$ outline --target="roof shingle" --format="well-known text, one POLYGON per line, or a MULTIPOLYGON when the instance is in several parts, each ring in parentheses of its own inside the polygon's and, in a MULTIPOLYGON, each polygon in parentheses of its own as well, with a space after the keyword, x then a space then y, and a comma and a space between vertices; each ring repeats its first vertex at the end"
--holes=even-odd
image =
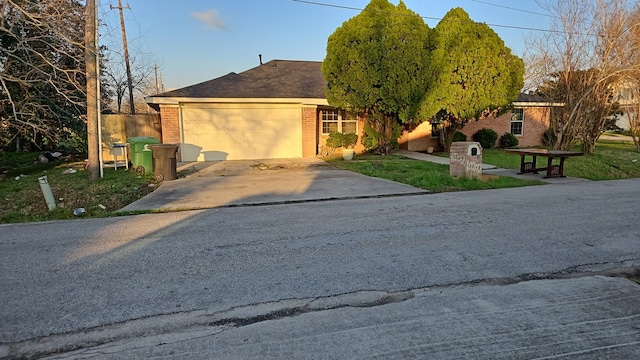
POLYGON ((232 72, 221 77, 183 88, 156 95, 153 97, 179 97, 202 98, 313 98, 320 99, 325 98, 324 90, 327 85, 321 70, 321 62, 307 61, 272 60, 261 65, 238 74, 232 72))

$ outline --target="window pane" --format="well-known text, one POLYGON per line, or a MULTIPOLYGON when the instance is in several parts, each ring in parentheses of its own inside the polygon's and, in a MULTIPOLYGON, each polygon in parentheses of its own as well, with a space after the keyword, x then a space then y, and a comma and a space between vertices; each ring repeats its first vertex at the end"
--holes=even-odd
POLYGON ((515 121, 511 122, 511 133, 515 135, 522 135, 523 133, 523 122, 519 121, 515 121))
POLYGON ((331 132, 338 131, 338 116, 339 114, 337 110, 321 110, 320 114, 322 130, 322 134, 327 134, 331 132))
POLYGON ((342 133, 357 133, 357 123, 354 121, 344 121, 342 124, 342 133))
POLYGON ((516 108, 514 109, 513 110, 513 115, 512 120, 515 121, 523 121, 524 119, 524 109, 520 108, 516 108))
POLYGON ((338 122, 329 122, 323 121, 322 124, 322 131, 325 135, 326 134, 333 132, 337 132, 338 130, 338 122))

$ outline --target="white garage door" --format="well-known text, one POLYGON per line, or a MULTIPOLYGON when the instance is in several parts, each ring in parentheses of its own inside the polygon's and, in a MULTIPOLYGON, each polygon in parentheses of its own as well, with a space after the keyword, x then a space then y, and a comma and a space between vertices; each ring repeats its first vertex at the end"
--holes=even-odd
POLYGON ((181 146, 182 161, 202 161, 289 158, 302 157, 302 140, 301 107, 294 105, 243 105, 222 104, 206 106, 182 106, 182 126, 183 142, 181 146))

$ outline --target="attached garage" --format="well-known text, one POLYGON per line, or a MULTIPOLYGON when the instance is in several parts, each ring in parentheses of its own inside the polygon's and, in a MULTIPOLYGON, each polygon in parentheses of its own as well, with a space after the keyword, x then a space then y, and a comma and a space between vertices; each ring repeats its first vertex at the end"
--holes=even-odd
POLYGON ((278 60, 273 60, 241 73, 230 73, 221 77, 186 87, 146 97, 147 104, 161 113, 162 143, 180 144, 177 154, 177 160, 186 162, 195 161, 248 160, 284 158, 315 157, 322 145, 320 141, 325 134, 319 134, 318 105, 328 109, 328 103, 324 93, 327 83, 321 71, 321 62, 278 60))
POLYGON ((283 158, 297 158, 302 157, 302 139, 301 106, 297 104, 195 104, 181 106, 181 147, 182 161, 204 161, 283 158))

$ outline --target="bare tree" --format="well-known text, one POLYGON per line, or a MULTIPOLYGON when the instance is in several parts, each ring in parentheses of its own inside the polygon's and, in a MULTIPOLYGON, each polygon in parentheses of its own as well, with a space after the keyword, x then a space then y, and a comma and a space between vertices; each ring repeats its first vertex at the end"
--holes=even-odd
MULTIPOLYGON (((103 72, 109 87, 113 92, 115 96, 116 113, 121 113, 123 102, 128 91, 128 82, 126 69, 120 55, 112 52, 108 52, 104 59, 105 65, 103 72)), ((139 94, 147 95, 146 90, 150 88, 152 76, 154 72, 153 62, 150 56, 134 48, 133 54, 130 58, 131 81, 134 92, 134 98, 139 94)))
POLYGON ((553 149, 569 150, 579 139, 585 153, 594 153, 596 140, 606 129, 606 124, 616 107, 614 93, 625 77, 637 71, 639 64, 632 59, 638 50, 636 41, 630 41, 634 24, 632 15, 638 10, 638 1, 631 2, 624 0, 557 0, 548 2, 542 5, 553 15, 553 23, 551 31, 531 42, 527 47, 534 50, 530 56, 529 73, 539 92, 548 97, 550 101, 563 105, 552 110, 550 129, 554 137, 553 149))
POLYGON ((86 105, 83 47, 84 6, 77 0, 0 0, 0 138, 3 144, 15 143, 17 148, 21 148, 20 138, 26 140, 31 147, 52 146, 63 140, 72 138, 79 139, 84 127, 84 116, 86 105))

